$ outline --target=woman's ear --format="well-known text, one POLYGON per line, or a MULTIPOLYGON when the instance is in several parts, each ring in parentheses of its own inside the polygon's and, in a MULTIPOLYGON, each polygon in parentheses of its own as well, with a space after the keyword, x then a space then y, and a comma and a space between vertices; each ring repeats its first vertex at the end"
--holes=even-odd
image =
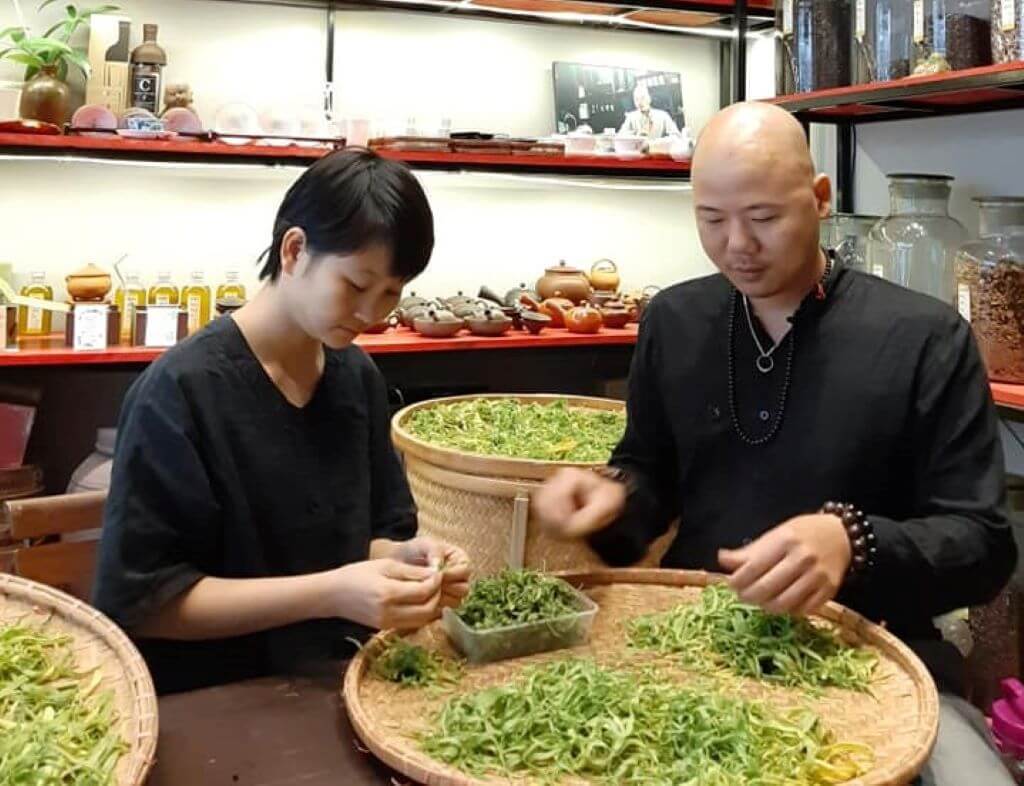
POLYGON ((282 238, 280 250, 281 270, 282 275, 293 276, 299 270, 306 253, 306 236, 304 230, 299 227, 292 227, 287 230, 282 238))

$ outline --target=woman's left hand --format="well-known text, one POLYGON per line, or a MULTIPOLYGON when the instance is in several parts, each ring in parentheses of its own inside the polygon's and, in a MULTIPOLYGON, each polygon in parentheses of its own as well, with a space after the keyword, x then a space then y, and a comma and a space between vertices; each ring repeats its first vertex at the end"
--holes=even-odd
POLYGON ((442 606, 458 607, 469 590, 470 564, 468 556, 462 549, 426 536, 420 536, 407 541, 397 543, 391 557, 408 564, 437 567, 442 570, 442 606))

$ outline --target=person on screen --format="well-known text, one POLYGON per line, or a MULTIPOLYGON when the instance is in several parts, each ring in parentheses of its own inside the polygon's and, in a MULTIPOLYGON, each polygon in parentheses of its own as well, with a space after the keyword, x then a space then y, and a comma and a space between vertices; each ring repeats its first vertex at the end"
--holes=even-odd
POLYGON ((668 112, 653 107, 650 92, 645 84, 640 83, 634 88, 633 97, 636 110, 627 113, 619 134, 641 136, 650 139, 657 139, 669 136, 680 136, 681 132, 668 112))

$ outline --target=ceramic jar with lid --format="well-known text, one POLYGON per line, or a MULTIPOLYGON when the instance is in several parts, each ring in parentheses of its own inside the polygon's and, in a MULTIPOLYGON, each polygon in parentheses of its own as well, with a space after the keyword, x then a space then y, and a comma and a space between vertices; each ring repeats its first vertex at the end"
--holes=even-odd
POLYGON ((593 289, 590 281, 586 274, 581 270, 568 265, 563 259, 558 265, 547 268, 544 275, 538 280, 536 290, 541 299, 545 300, 555 297, 563 297, 577 304, 589 300, 593 293, 593 289))

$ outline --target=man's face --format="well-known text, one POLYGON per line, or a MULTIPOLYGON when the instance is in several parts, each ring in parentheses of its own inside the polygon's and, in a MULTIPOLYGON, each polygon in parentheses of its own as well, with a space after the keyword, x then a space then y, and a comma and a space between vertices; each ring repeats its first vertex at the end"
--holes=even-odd
POLYGON ((636 88, 634 91, 634 102, 637 109, 644 112, 649 111, 651 107, 651 97, 646 87, 641 86, 636 88))
POLYGON ((827 176, 821 175, 811 181, 805 168, 791 166, 779 158, 761 154, 756 148, 735 150, 724 146, 701 156, 700 167, 694 174, 694 194, 698 230, 703 248, 714 264, 740 292, 751 298, 767 298, 786 292, 803 273, 808 257, 818 245, 819 223, 829 212, 830 186, 827 176))

